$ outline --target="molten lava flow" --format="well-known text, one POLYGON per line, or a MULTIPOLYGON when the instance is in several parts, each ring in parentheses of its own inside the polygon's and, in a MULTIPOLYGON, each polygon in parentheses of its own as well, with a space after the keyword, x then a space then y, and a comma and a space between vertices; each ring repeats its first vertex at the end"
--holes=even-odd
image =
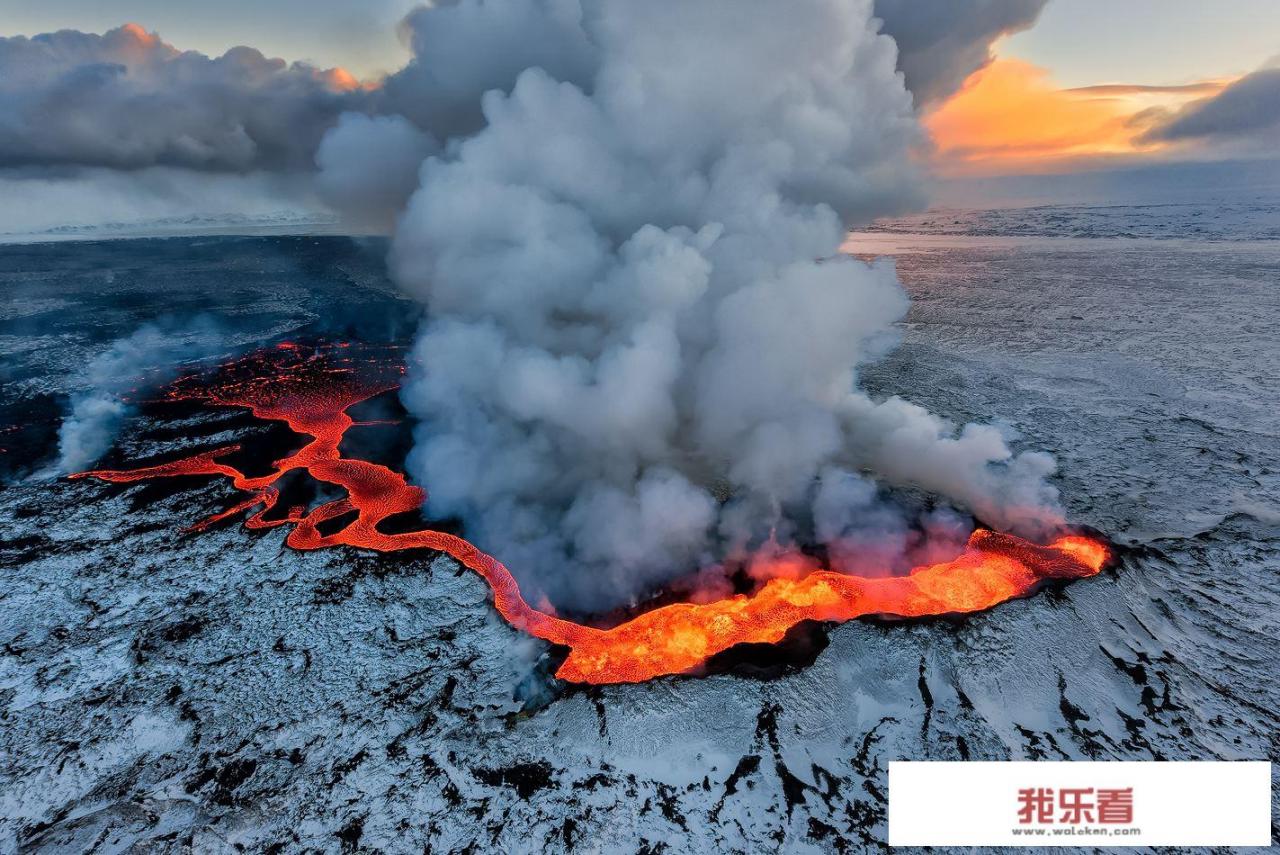
POLYGON ((802 621, 845 621, 865 615, 920 617, 980 611, 1031 592, 1045 580, 1081 578, 1097 574, 1111 557, 1107 546, 1087 537, 1069 534, 1041 547, 1007 534, 975 530, 964 553, 952 561, 917 568, 904 577, 864 578, 820 569, 802 578, 773 578, 753 593, 704 604, 684 603, 657 608, 610 629, 589 627, 538 611, 525 601, 512 574, 503 564, 457 536, 428 530, 388 535, 377 527, 391 516, 420 509, 427 494, 384 466, 342 456, 338 445, 355 422, 348 414, 350 407, 398 387, 402 369, 384 355, 368 357, 285 344, 272 351, 230 364, 210 386, 179 382, 168 397, 250 409, 257 418, 286 422, 293 431, 313 438, 297 452, 276 462, 268 474, 252 478, 221 460, 241 448, 228 446, 157 466, 121 471, 103 470, 73 475, 123 483, 186 475, 222 475, 249 496, 232 508, 191 526, 194 531, 258 506, 245 524, 251 530, 291 524, 286 544, 303 551, 344 545, 383 552, 422 548, 446 553, 483 577, 492 589, 496 608, 509 623, 537 637, 570 649, 556 676, 569 681, 600 684, 636 682, 695 670, 714 655, 742 643, 775 643, 802 621), (313 508, 292 507, 282 519, 265 519, 279 500, 278 480, 287 473, 301 468, 318 480, 343 488, 348 496, 313 508), (319 525, 354 512, 355 518, 332 534, 322 534, 319 525))

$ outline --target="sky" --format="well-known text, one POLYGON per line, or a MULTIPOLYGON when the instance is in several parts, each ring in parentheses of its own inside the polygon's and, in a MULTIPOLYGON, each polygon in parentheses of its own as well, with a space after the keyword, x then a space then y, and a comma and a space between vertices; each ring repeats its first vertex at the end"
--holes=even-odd
MULTIPOLYGON (((1050 70, 1059 86, 1076 87, 1103 83, 1174 84, 1247 73, 1280 53, 1280 3, 1275 0, 1052 0, 1033 29, 1011 36, 998 52, 1050 70)), ((99 32, 132 20, 160 33, 170 43, 216 55, 235 45, 251 44, 270 56, 310 60, 325 66, 343 66, 362 78, 399 68, 409 54, 397 38, 395 23, 418 2, 409 0, 162 0, 0 0, 0 33, 29 35, 64 28, 99 32)))
MULTIPOLYGON (((58 184, 58 169, 99 170, 107 187, 171 185, 171 176, 147 172, 153 167, 186 169, 197 197, 215 172, 237 179, 259 170, 279 177, 249 207, 264 209, 290 175, 315 167, 321 141, 343 112, 387 112, 387 100, 413 89, 412 75, 398 74, 410 59, 413 28, 405 20, 419 0, 8 0, 0 0, 0 182, 33 177, 58 184), (9 37, 58 31, 117 35, 91 49, 74 37, 62 39, 59 58, 43 69, 46 55, 9 37), (102 74, 103 65, 146 56, 151 58, 119 79, 102 74), (206 95, 190 99, 182 91, 198 80, 206 95), (145 123, 130 117, 133 109, 149 109, 155 117, 145 123), (263 55, 228 50, 248 45, 263 55)), ((900 62, 928 139, 917 155, 942 182, 982 182, 1001 177, 1054 176, 1202 162, 1272 159, 1280 148, 1280 0, 1046 0, 1018 0, 876 0, 876 8, 904 47, 900 62), (983 53, 952 66, 941 59, 967 39, 979 39, 983 53), (1006 23, 982 31, 977 9, 991 21, 1006 13, 1006 23), (915 37, 915 54, 907 49, 903 37, 915 37)), ((403 130, 393 154, 414 165, 431 140, 403 130)), ((422 98, 399 107, 421 129, 433 120, 422 98)), ((496 52, 531 50, 535 36, 519 31, 496 52)), ((468 58, 420 33, 429 47, 465 67, 468 58)))
POLYGON ((1211 149, 1200 140, 1171 139, 1152 132, 1155 126, 1204 99, 1212 98, 1245 76, 1280 58, 1280 3, 1273 0, 1124 0, 1050 0, 1033 27, 1004 38, 993 47, 995 62, 973 75, 959 93, 922 117, 934 141, 934 168, 941 176, 960 179, 1037 173, 1056 174, 1194 159, 1212 160, 1258 152, 1238 143, 1211 149))
POLYGON ((0 33, 29 35, 66 28, 99 33, 127 22, 137 22, 173 44, 215 56, 236 45, 252 45, 268 55, 292 60, 307 60, 326 67, 340 66, 363 78, 398 69, 410 55, 397 36, 396 23, 418 3, 413 0, 161 0, 5 0, 0 0, 0 33))
POLYGON ((1000 55, 1021 59, 1050 70, 1057 83, 1065 88, 1109 83, 1153 85, 1188 83, 1208 78, 1243 75, 1280 54, 1280 3, 1275 0, 1051 0, 1033 29, 1011 36, 999 49, 1000 55))

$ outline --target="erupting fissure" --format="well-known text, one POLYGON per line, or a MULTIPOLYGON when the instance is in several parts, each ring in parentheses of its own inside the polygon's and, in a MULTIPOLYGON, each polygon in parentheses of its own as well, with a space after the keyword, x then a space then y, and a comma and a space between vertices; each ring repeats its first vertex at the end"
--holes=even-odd
POLYGON ((792 627, 805 621, 843 621, 869 615, 911 618, 975 612, 1030 593, 1046 580, 1083 578, 1097 574, 1111 557, 1107 546, 1092 538, 1067 533, 1044 546, 988 530, 974 531, 964 552, 952 561, 919 567, 907 575, 871 579, 820 569, 800 578, 773 578, 754 592, 707 603, 681 603, 654 609, 610 629, 585 626, 538 610, 525 601, 511 572, 499 561, 458 536, 431 530, 387 534, 378 526, 392 516, 420 509, 427 493, 388 467, 342 456, 339 445, 355 422, 348 409, 398 387, 404 369, 383 354, 360 354, 346 348, 313 348, 287 344, 227 365, 213 381, 181 380, 167 394, 172 399, 248 408, 259 419, 284 421, 295 432, 313 438, 299 450, 275 463, 271 472, 254 478, 223 461, 241 446, 225 446, 172 462, 130 470, 99 470, 71 476, 123 483, 178 476, 224 475, 249 496, 234 507, 192 525, 196 531, 256 507, 245 525, 251 529, 290 525, 286 544, 301 551, 346 546, 385 552, 416 549, 444 552, 483 577, 491 587, 496 608, 510 624, 534 636, 570 649, 556 676, 567 681, 598 684, 639 682, 660 676, 692 672, 716 654, 743 643, 778 643, 792 627), (266 519, 280 498, 279 479, 296 469, 345 490, 348 496, 311 508, 293 507, 280 519, 266 519), (321 525, 353 513, 356 517, 333 533, 322 534, 321 525))

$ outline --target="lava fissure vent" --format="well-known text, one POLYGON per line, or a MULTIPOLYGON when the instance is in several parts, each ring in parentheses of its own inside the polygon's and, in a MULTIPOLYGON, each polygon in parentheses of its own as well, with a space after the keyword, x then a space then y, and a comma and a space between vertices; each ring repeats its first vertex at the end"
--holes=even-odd
POLYGON ((922 617, 976 612, 1031 593, 1044 582, 1095 576, 1110 560, 1110 549, 1094 537, 1064 532, 1041 546, 1012 535, 981 529, 973 531, 962 553, 952 560, 915 567, 909 574, 869 577, 818 568, 804 574, 771 575, 754 591, 705 602, 676 603, 651 610, 606 630, 558 618, 528 604, 508 568, 461 537, 435 530, 384 533, 378 525, 390 517, 421 508, 426 491, 408 483, 404 475, 382 465, 343 457, 339 447, 346 432, 356 424, 347 410, 398 386, 404 369, 389 352, 345 347, 301 347, 290 343, 228 364, 212 381, 181 380, 168 392, 172 400, 195 400, 218 406, 249 408, 258 419, 281 421, 311 440, 264 475, 250 478, 224 460, 240 446, 226 446, 167 463, 133 470, 99 470, 71 476, 123 483, 179 476, 224 476, 247 496, 227 510, 191 525, 196 531, 255 508, 244 525, 251 530, 291 525, 286 543, 297 550, 346 546, 385 552, 420 549, 444 552, 484 578, 491 588, 496 609, 514 627, 570 650, 556 675, 566 681, 599 684, 642 682, 660 676, 694 672, 713 656, 741 644, 776 644, 794 627, 805 621, 845 621, 864 616, 922 617), (280 499, 279 479, 298 470, 346 492, 346 496, 311 508, 295 507, 266 519, 280 499), (333 531, 333 522, 343 516, 351 519, 333 531))

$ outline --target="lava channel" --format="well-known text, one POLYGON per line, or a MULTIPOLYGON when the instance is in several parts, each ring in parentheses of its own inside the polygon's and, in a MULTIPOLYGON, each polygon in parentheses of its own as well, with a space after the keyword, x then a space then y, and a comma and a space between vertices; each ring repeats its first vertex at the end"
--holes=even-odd
POLYGON ((460 537, 434 530, 388 534, 378 524, 397 514, 420 510, 427 493, 384 465, 343 457, 338 445, 355 422, 348 412, 352 406, 399 387, 403 370, 397 358, 346 346, 314 348, 285 344, 226 365, 210 382, 189 378, 174 385, 167 398, 249 409, 258 419, 283 421, 295 432, 312 438, 300 450, 275 462, 270 473, 252 478, 223 460, 241 447, 233 444, 172 462, 130 470, 97 470, 70 476, 122 483, 180 476, 224 476, 248 496, 231 508, 190 526, 196 531, 255 508, 244 524, 250 529, 291 526, 285 543, 299 551, 345 546, 384 552, 418 549, 444 552, 484 578, 491 588, 496 609, 513 627, 570 650, 555 676, 566 681, 595 684, 635 683, 666 675, 696 672, 710 657, 743 643, 779 643, 791 628, 805 621, 841 622, 864 616, 914 618, 978 612, 1033 592, 1046 581, 1093 577, 1110 561, 1110 548, 1094 538, 1069 533, 1041 546, 1013 536, 980 529, 972 534, 963 553, 953 560, 915 568, 908 575, 870 578, 819 569, 801 578, 774 578, 752 593, 706 603, 679 603, 656 608, 609 629, 587 626, 540 611, 525 601, 512 574, 503 564, 460 537), (279 519, 266 519, 279 500, 278 480, 297 469, 346 491, 346 497, 308 509, 295 506, 279 519), (321 525, 355 513, 355 517, 332 534, 321 533, 321 525))

